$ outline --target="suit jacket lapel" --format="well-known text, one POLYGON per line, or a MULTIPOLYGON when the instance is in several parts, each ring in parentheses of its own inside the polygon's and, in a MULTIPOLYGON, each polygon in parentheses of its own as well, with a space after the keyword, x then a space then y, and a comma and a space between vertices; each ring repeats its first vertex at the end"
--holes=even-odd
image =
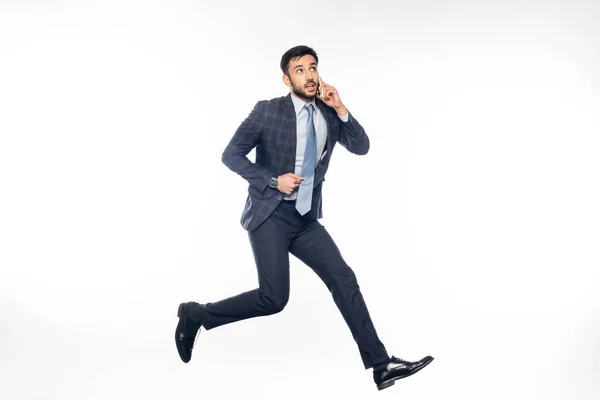
POLYGON ((283 128, 289 138, 285 143, 285 149, 282 149, 285 159, 284 164, 288 167, 288 171, 294 172, 295 168, 295 162, 297 142, 297 122, 294 105, 289 93, 284 99, 282 109, 283 121, 284 125, 283 128))
POLYGON ((323 152, 324 152, 330 148, 331 146, 330 142, 333 136, 332 134, 330 121, 329 118, 329 113, 325 111, 328 109, 328 106, 318 98, 316 98, 316 104, 323 116, 326 121, 327 129, 327 134, 326 143, 323 152))

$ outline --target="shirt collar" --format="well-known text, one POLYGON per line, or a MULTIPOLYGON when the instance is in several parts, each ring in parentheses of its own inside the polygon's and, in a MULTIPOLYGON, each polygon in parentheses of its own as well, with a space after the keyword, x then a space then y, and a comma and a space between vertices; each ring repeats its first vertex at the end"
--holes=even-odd
POLYGON ((306 104, 312 104, 315 110, 317 109, 316 102, 314 98, 313 99, 310 103, 306 103, 292 94, 290 94, 291 97, 294 105, 296 116, 298 116, 301 111, 306 104))

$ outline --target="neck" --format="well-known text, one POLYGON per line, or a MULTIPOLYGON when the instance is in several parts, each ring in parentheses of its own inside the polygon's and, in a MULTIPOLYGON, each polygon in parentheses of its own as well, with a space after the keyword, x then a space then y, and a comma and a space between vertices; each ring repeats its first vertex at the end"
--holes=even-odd
POLYGON ((290 94, 298 99, 299 99, 305 102, 305 103, 309 103, 313 101, 314 98, 310 99, 306 99, 297 95, 291 90, 290 89, 290 94))

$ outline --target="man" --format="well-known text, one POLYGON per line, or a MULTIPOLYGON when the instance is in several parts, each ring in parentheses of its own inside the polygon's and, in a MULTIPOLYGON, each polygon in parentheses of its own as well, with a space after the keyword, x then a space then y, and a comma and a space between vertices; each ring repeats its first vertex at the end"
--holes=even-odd
POLYGON ((336 245, 324 227, 318 221, 322 216, 321 190, 335 145, 339 143, 351 153, 363 155, 368 152, 370 143, 365 131, 343 104, 336 89, 319 78, 318 57, 314 50, 306 46, 297 46, 287 51, 282 57, 280 66, 283 73, 283 81, 290 89, 290 94, 267 101, 259 101, 237 130, 222 154, 222 162, 249 182, 249 192, 240 222, 248 233, 258 272, 259 287, 220 301, 202 304, 194 302, 181 303, 177 313, 179 320, 175 334, 176 347, 183 362, 189 362, 194 344, 201 327, 209 330, 222 325, 250 318, 275 314, 283 310, 289 299, 289 252, 315 271, 329 289, 357 344, 365 369, 373 367, 373 378, 379 390, 389 387, 398 379, 412 375, 430 363, 434 359, 428 356, 416 362, 410 362, 388 355, 375 330, 354 273, 343 259, 336 245), (256 146, 256 163, 251 162, 246 155, 256 146))

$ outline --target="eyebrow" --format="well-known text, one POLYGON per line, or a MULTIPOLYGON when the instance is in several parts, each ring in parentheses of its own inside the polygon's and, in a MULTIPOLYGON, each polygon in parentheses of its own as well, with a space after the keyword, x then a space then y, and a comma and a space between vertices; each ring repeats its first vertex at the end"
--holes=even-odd
MULTIPOLYGON (((294 70, 300 67, 301 67, 305 66, 301 64, 297 65, 294 68, 294 70)), ((311 63, 310 66, 317 66, 317 63, 311 63)))

